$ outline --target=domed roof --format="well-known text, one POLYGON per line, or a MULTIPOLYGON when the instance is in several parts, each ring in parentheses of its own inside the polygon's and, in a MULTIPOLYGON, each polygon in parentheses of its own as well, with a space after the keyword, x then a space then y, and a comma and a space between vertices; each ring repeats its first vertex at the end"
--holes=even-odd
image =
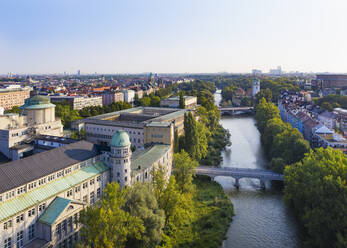
POLYGON ((45 108, 54 107, 55 105, 51 103, 49 98, 45 96, 41 95, 36 95, 30 98, 25 100, 25 104, 20 108, 29 109, 40 109, 45 108))
POLYGON ((110 145, 112 147, 122 147, 131 145, 130 139, 128 133, 126 131, 120 130, 122 131, 116 131, 112 137, 112 139, 110 145))

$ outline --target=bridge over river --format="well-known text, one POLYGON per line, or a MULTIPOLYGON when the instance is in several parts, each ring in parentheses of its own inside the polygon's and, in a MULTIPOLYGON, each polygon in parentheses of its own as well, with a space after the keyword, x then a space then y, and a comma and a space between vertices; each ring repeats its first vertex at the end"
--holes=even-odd
POLYGON ((225 114, 233 115, 236 114, 253 113, 254 109, 254 107, 219 107, 219 109, 222 115, 225 114))
POLYGON ((229 176, 234 178, 235 180, 235 187, 239 188, 239 179, 244 178, 255 178, 260 180, 261 186, 263 188, 265 188, 265 181, 283 181, 283 175, 281 174, 275 173, 269 170, 257 169, 242 168, 226 167, 219 168, 219 167, 200 166, 196 168, 196 174, 201 175, 205 175, 209 176, 213 178, 217 176, 229 176))

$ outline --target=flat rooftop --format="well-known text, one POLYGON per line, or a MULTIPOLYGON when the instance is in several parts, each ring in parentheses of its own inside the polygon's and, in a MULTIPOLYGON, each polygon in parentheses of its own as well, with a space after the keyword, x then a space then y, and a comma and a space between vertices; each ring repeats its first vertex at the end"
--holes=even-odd
POLYGON ((145 124, 153 122, 166 122, 183 115, 188 110, 184 109, 163 108, 157 107, 134 107, 136 108, 127 109, 115 112, 109 113, 87 118, 79 121, 80 122, 95 124, 115 126, 122 126, 126 127, 130 125, 133 127, 143 128, 145 124))

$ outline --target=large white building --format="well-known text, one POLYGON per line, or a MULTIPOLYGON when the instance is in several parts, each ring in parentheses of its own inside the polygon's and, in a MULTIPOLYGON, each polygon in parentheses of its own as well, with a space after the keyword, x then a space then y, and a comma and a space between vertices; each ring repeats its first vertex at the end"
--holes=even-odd
POLYGON ((20 158, 22 154, 32 149, 32 147, 25 144, 25 142, 31 139, 35 136, 41 134, 56 136, 63 136, 63 126, 60 119, 55 119, 55 105, 50 103, 50 100, 46 97, 38 95, 25 100, 25 104, 21 107, 22 115, 14 114, 0 115, 0 151, 7 157, 13 160, 20 158))
POLYGON ((131 144, 128 134, 124 131, 118 131, 113 135, 109 149, 102 151, 97 150, 94 144, 84 141, 80 141, 22 159, 5 164, 0 167, 0 247, 45 247, 71 247, 79 238, 79 231, 81 227, 77 222, 81 210, 100 199, 102 193, 108 182, 114 181, 119 183, 122 187, 131 185, 136 182, 142 182, 151 181, 151 171, 161 164, 166 170, 166 177, 170 177, 172 164, 172 150, 170 145, 155 144, 143 150, 132 153, 130 148, 131 144))
POLYGON ((133 103, 135 98, 135 91, 127 89, 125 89, 122 91, 124 95, 124 101, 129 103, 133 103))

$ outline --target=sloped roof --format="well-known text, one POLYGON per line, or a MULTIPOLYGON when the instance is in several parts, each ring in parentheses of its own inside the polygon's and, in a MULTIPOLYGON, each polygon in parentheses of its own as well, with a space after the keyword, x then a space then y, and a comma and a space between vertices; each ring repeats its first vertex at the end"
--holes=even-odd
POLYGON ((332 134, 335 132, 331 130, 324 125, 322 127, 318 128, 315 132, 315 133, 320 134, 332 134))
POLYGON ((45 223, 51 225, 52 225, 72 200, 64 198, 58 197, 56 197, 53 201, 41 216, 40 216, 39 220, 41 223, 45 223))
POLYGON ((20 186, 55 172, 82 161, 95 157, 97 153, 92 143, 85 141, 80 141, 68 145, 30 156, 26 158, 14 161, 1 165, 0 166, 0 193, 2 193, 20 186))
POLYGON ((0 204, 0 222, 23 211, 36 205, 40 202, 42 202, 71 188, 82 183, 83 182, 105 171, 110 169, 103 162, 99 162, 95 164, 81 169, 74 172, 58 179, 52 181, 40 187, 38 187, 28 192, 18 196, 10 200, 5 201, 0 204))

